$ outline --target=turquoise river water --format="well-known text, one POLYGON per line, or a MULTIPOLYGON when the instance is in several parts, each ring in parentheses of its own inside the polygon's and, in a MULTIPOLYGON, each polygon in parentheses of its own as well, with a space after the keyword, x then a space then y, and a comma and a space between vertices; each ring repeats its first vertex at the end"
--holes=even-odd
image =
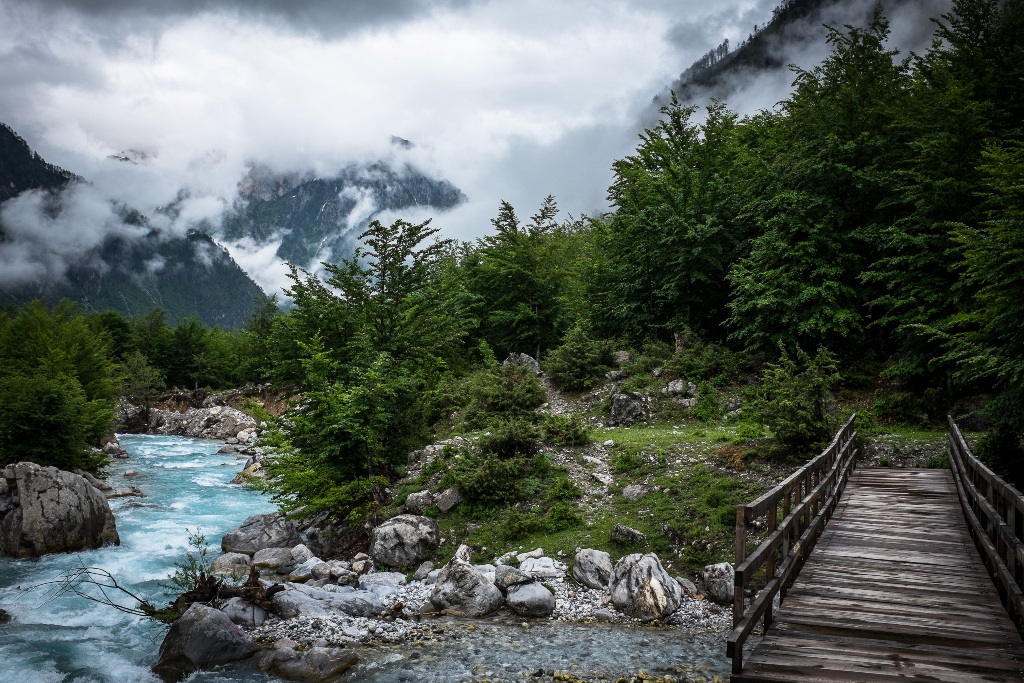
MULTIPOLYGON (((147 497, 111 500, 122 545, 97 550, 19 560, 0 556, 0 606, 14 617, 11 623, 0 626, 0 683, 160 683, 150 672, 166 627, 71 595, 47 602, 44 589, 27 590, 79 566, 99 567, 112 573, 121 584, 159 605, 166 601, 161 585, 186 554, 189 530, 201 529, 210 542, 212 556, 218 555, 221 536, 250 515, 272 511, 272 505, 258 493, 229 483, 241 465, 234 455, 216 454, 221 442, 180 437, 127 435, 120 438, 131 459, 113 461, 109 482, 116 488, 139 486, 147 497), (139 473, 130 479, 123 477, 128 469, 139 473)), ((722 633, 691 635, 668 629, 541 623, 525 628, 506 620, 479 622, 475 629, 451 628, 460 635, 435 643, 360 648, 360 664, 345 677, 354 683, 420 682, 450 683, 482 679, 522 680, 523 672, 539 669, 627 674, 641 670, 676 674, 680 680, 711 681, 729 676, 722 633)), ((191 676, 189 683, 276 680, 258 670, 252 662, 246 662, 191 676)))

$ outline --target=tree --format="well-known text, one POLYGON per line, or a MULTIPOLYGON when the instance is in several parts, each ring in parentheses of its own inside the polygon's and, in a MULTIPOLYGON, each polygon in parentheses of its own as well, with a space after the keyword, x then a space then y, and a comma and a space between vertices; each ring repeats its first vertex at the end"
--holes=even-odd
POLYGON ((165 382, 162 372, 148 364, 148 360, 144 354, 136 351, 124 358, 119 367, 121 378, 121 395, 129 399, 133 404, 143 406, 143 419, 148 423, 153 402, 158 393, 165 388, 165 382))

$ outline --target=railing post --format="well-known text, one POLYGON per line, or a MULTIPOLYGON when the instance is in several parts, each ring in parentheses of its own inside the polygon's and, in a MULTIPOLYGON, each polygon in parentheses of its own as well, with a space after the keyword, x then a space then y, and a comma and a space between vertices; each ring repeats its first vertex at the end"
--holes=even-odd
MULTIPOLYGON (((770 508, 767 514, 767 536, 770 537, 776 531, 778 522, 777 513, 777 503, 773 503, 770 508)), ((767 559, 765 564, 766 578, 766 583, 771 581, 775 575, 775 552, 772 552, 767 559)), ((773 620, 773 605, 769 604, 763 620, 763 631, 766 633, 773 620)))
MULTIPOLYGON (((737 505, 736 518, 735 557, 735 569, 739 567, 746 558, 746 535, 748 508, 744 505, 737 505)), ((736 572, 734 582, 733 627, 737 625, 742 616, 744 609, 743 603, 744 595, 744 578, 741 572, 736 572)))

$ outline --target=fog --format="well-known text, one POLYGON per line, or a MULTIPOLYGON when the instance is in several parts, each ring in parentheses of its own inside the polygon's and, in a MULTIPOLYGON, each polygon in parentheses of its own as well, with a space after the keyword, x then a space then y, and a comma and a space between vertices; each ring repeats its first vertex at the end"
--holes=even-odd
MULTIPOLYGON (((445 236, 468 240, 486 232, 502 198, 511 202, 522 216, 534 212, 545 195, 555 194, 564 215, 605 212, 611 162, 631 151, 654 98, 696 58, 728 36, 734 45, 770 16, 774 3, 763 0, 673 1, 606 0, 543 2, 368 0, 363 2, 200 0, 68 0, 0 1, 0 119, 13 127, 46 159, 86 178, 90 184, 65 193, 65 214, 48 219, 38 193, 7 202, 0 213, 7 239, 0 246, 3 280, 61 276, 62 264, 109 235, 131 233, 114 211, 116 203, 138 208, 166 235, 180 234, 200 222, 215 232, 249 164, 256 161, 279 171, 331 175, 346 166, 382 160, 412 166, 461 188, 469 200, 448 213, 421 209, 402 216, 412 220, 432 216, 445 236), (176 212, 164 215, 155 210, 177 200, 176 212), (394 135, 412 141, 410 149, 391 143, 394 135), (120 153, 135 162, 109 160, 120 153)), ((269 292, 282 286, 284 269, 273 243, 247 239, 227 245, 238 262, 269 292)), ((734 107, 748 114, 784 98, 792 77, 787 71, 735 88, 734 107)), ((906 3, 894 16, 894 36, 915 47, 926 45, 930 29, 925 15, 942 3, 906 3)), ((803 48, 796 60, 809 66, 825 52, 820 40, 803 48)), ((834 15, 837 22, 863 14, 866 3, 856 1, 834 15)), ((364 217, 396 218, 363 206, 364 217)))

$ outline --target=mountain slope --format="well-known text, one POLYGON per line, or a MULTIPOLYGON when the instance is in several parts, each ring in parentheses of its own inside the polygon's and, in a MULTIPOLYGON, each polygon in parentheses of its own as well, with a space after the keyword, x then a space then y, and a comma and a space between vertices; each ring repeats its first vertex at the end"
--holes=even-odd
MULTIPOLYGON (((27 191, 43 190, 48 193, 33 236, 6 227, 0 212, 0 252, 7 250, 6 261, 25 260, 26 254, 39 259, 41 275, 19 279, 9 273, 0 273, 0 303, 16 305, 40 297, 52 303, 67 298, 92 311, 116 310, 126 315, 144 314, 156 307, 163 308, 172 321, 194 316, 207 323, 232 328, 242 326, 252 313, 255 298, 263 293, 226 251, 209 236, 193 230, 184 236, 163 234, 149 227, 149 219, 133 209, 111 205, 111 213, 141 237, 129 237, 124 229, 109 231, 92 246, 70 256, 56 250, 46 252, 46 220, 59 216, 75 198, 66 185, 82 178, 45 162, 9 127, 0 125, 0 198, 6 202, 27 191)), ((69 226, 85 230, 87 226, 69 226)))
POLYGON ((315 265, 319 261, 335 262, 352 254, 356 237, 368 223, 383 212, 404 210, 416 207, 428 207, 442 211, 453 208, 466 200, 466 196, 450 182, 432 178, 408 165, 395 169, 382 161, 367 165, 350 165, 332 177, 321 177, 277 174, 266 166, 253 165, 239 185, 239 200, 233 210, 225 217, 223 237, 228 242, 248 237, 260 243, 281 240, 276 254, 281 258, 301 266, 315 265))
POLYGON ((29 189, 46 188, 59 188, 71 181, 79 181, 82 179, 71 172, 46 162, 36 153, 32 152, 27 142, 6 124, 0 122, 0 203, 29 189))

